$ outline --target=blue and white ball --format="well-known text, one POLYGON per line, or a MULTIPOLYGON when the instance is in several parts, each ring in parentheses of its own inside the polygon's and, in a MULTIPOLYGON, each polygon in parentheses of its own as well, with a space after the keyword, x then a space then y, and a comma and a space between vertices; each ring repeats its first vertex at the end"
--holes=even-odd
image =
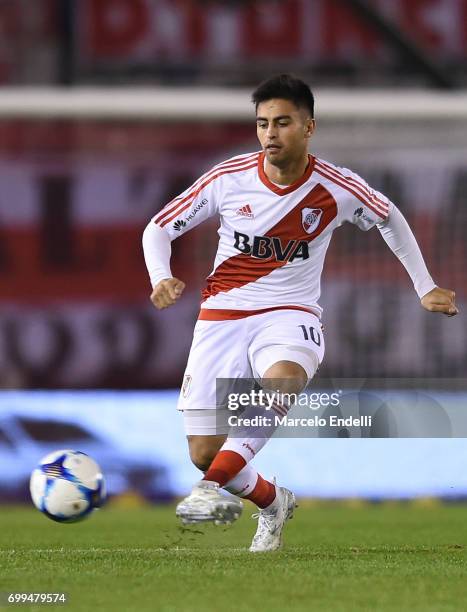
POLYGON ((34 505, 43 513, 52 520, 65 523, 75 522, 84 518, 104 503, 106 495, 104 479, 100 468, 94 460, 83 452, 68 450, 58 450, 44 457, 32 473, 30 481, 30 491, 34 505))

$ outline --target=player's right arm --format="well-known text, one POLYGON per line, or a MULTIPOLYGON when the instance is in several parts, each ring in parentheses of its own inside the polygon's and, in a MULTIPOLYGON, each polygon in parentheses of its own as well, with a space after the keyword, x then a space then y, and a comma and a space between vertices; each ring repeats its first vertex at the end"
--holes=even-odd
POLYGON ((186 284, 181 280, 173 277, 170 266, 171 250, 171 241, 193 228, 218 211, 218 187, 216 179, 218 173, 215 168, 204 175, 189 188, 165 206, 159 213, 154 216, 146 227, 143 234, 143 251, 152 287, 151 300, 156 308, 163 309, 175 303, 181 296, 186 284))
POLYGON ((179 279, 174 277, 170 278, 164 279, 154 287, 150 298, 155 307, 159 309, 163 309, 175 303, 181 296, 185 287, 185 283, 179 279))
POLYGON ((152 292, 150 298, 155 307, 159 309, 163 309, 175 303, 181 296, 185 287, 185 283, 179 279, 173 277, 170 267, 171 247, 171 238, 168 232, 155 223, 153 218, 144 231, 143 236, 143 247, 144 255, 150 278, 152 287, 152 292))

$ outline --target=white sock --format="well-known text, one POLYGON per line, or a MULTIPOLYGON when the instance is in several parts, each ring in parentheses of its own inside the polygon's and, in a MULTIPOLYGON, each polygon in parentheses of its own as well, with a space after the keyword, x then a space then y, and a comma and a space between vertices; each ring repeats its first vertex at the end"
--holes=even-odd
MULTIPOLYGON (((256 455, 265 445, 270 439, 277 427, 261 428, 245 427, 236 432, 236 436, 227 438, 220 450, 228 450, 233 451, 241 455, 247 463, 253 459, 256 455)), ((284 413, 287 414, 288 406, 283 406, 284 413)))
POLYGON ((240 497, 245 497, 253 491, 256 485, 258 478, 258 472, 248 463, 237 475, 224 486, 224 489, 231 493, 240 497))
POLYGON ((228 450, 233 451, 242 456, 248 464, 256 455, 264 446, 268 441, 270 439, 265 437, 261 438, 241 438, 234 437, 230 438, 227 438, 220 450, 221 451, 228 450))

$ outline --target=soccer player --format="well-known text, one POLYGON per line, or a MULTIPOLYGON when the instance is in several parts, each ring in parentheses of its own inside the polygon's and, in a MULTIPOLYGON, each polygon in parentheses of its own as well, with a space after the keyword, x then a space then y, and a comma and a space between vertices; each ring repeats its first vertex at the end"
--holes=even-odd
MULTIPOLYGON (((256 125, 261 151, 233 157, 213 167, 182 194, 166 205, 149 223, 143 235, 144 254, 153 289, 151 300, 158 310, 169 307, 181 297, 186 283, 172 276, 170 266, 171 242, 214 214, 220 215, 219 242, 213 270, 202 293, 201 309, 195 329, 178 406, 183 413, 191 460, 205 475, 176 509, 183 523, 210 521, 227 524, 237 518, 243 508, 239 498, 249 499, 259 507, 258 527, 249 551, 255 552, 276 550, 280 545, 283 526, 293 513, 296 501, 293 493, 260 476, 249 463, 269 439, 246 429, 244 435, 229 435, 226 407, 216 403, 216 378, 253 378, 266 387, 272 378, 281 393, 299 393, 315 375, 324 355, 324 340, 320 322, 322 311, 318 303, 324 258, 334 229, 347 221, 366 231, 375 226, 409 273, 423 308, 452 316, 457 314, 454 291, 437 287, 430 276, 414 236, 402 214, 388 198, 371 188, 359 175, 309 154, 308 145, 315 129, 314 96, 305 82, 285 73, 262 82, 251 96, 256 109, 256 125), (218 489, 223 488, 238 497, 223 496, 218 489)), ((287 405, 275 405, 276 411, 286 413, 287 405)))

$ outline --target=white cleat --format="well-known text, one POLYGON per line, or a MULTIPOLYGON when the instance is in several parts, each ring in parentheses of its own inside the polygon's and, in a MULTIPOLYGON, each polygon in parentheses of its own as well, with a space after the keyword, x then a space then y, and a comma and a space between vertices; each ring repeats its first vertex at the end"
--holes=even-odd
POLYGON ((193 488, 192 493, 178 504, 176 510, 176 514, 181 520, 183 524, 189 524, 212 521, 215 525, 229 524, 238 519, 242 512, 243 506, 242 502, 238 499, 234 497, 228 497, 220 494, 219 489, 219 485, 217 482, 201 480, 193 488))
POLYGON ((258 518, 258 527, 249 550, 251 552, 267 552, 276 550, 280 548, 282 531, 286 521, 292 518, 296 504, 295 495, 287 489, 282 487, 276 487, 276 498, 273 509, 269 510, 262 510, 258 513, 253 515, 253 518, 258 518))

